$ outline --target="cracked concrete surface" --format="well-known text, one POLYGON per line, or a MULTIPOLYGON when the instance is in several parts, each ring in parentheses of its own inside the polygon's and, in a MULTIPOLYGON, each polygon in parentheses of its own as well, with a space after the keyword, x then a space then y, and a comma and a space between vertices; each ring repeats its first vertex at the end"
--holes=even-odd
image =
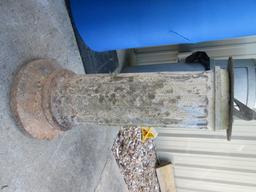
POLYGON ((64 0, 0 0, 0 7, 0 98, 0 191, 7 192, 88 192, 92 191, 103 192, 126 191, 126 188, 110 150, 114 139, 117 133, 119 128, 109 128, 97 126, 81 126, 65 133, 52 141, 42 141, 30 138, 22 133, 17 127, 11 115, 9 108, 9 92, 12 80, 15 72, 20 65, 37 58, 49 58, 56 59, 61 65, 78 73, 83 73, 84 70, 68 15, 65 6, 64 0))

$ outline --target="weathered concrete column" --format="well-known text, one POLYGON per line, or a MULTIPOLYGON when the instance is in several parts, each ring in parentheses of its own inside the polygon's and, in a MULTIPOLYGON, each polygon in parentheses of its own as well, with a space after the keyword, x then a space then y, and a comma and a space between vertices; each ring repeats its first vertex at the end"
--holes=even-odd
POLYGON ((81 123, 86 124, 93 123, 109 125, 132 125, 162 127, 197 128, 202 129, 226 129, 230 126, 229 117, 229 76, 227 71, 217 68, 213 71, 199 72, 193 72, 140 73, 124 74, 112 75, 108 74, 100 75, 77 75, 60 67, 52 60, 36 60, 20 68, 16 76, 11 93, 11 107, 17 121, 24 130, 34 137, 41 139, 50 139, 57 135, 61 132, 70 129, 76 125, 81 123))

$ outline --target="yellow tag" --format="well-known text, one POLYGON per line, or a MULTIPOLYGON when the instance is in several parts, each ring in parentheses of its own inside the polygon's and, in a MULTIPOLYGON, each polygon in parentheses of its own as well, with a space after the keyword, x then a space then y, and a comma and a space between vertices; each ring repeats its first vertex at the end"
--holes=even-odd
POLYGON ((142 139, 142 141, 143 143, 149 139, 153 139, 157 137, 158 134, 157 133, 155 129, 151 127, 141 127, 142 139))

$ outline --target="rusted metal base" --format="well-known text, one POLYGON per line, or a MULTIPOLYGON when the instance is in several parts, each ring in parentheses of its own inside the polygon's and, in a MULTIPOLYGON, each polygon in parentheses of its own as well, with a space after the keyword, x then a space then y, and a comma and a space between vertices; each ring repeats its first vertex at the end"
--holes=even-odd
POLYGON ((56 74, 70 74, 72 73, 58 66, 54 60, 40 59, 41 60, 36 60, 22 66, 18 71, 16 75, 12 86, 11 93, 11 109, 13 113, 17 123, 22 128, 33 137, 40 139, 51 139, 56 136, 62 131, 58 124, 54 122, 51 115, 49 110, 50 104, 48 99, 50 92, 50 88, 52 81, 56 78, 56 74))

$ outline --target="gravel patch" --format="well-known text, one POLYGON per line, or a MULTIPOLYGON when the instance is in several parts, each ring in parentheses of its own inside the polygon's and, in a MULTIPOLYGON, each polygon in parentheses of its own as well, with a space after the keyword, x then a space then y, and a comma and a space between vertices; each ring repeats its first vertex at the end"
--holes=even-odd
POLYGON ((158 192, 160 191, 155 169, 157 161, 155 146, 152 140, 148 140, 143 143, 141 137, 141 127, 123 127, 120 131, 116 139, 112 148, 112 151, 122 174, 130 192, 158 192))

